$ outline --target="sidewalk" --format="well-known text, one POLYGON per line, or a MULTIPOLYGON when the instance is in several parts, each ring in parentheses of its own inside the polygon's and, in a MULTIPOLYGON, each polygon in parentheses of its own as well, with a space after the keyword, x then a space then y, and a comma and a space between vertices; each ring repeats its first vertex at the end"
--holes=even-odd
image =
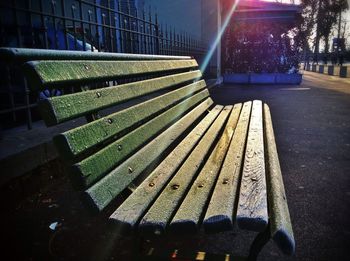
POLYGON ((347 79, 310 72, 304 72, 304 80, 300 86, 253 86, 249 87, 225 86, 213 90, 212 94, 216 101, 229 104, 250 99, 261 99, 269 104, 272 116, 277 144, 296 241, 296 257, 288 259, 283 257, 271 243, 264 250, 260 260, 345 260, 349 257, 350 229, 350 129, 350 78, 347 79))

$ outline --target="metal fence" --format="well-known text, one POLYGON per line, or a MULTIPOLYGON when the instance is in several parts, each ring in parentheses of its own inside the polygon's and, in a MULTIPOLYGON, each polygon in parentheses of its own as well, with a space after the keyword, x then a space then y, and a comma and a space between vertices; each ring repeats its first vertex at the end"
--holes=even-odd
MULTIPOLYGON (((177 55, 190 55, 200 60, 206 51, 199 41, 187 33, 176 31, 174 27, 162 24, 158 20, 158 14, 136 8, 135 1, 127 0, 54 0, 50 1, 38 0, 10 0, 0 2, 0 46, 53 49, 110 52, 148 54, 177 55)), ((0 77, 0 96, 1 100, 0 117, 3 129, 26 123, 31 130, 33 121, 40 119, 36 111, 36 104, 39 94, 30 92, 25 86, 25 81, 17 76, 19 72, 16 68, 1 66, 1 74, 7 77, 0 77)))

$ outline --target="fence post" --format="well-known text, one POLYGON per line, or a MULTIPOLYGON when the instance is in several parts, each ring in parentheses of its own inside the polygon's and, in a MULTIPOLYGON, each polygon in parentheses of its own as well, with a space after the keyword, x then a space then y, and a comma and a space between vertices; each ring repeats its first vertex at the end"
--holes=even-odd
POLYGON ((97 7, 97 0, 95 0, 94 3, 94 10, 96 22, 96 33, 95 37, 97 38, 97 44, 98 52, 102 51, 101 50, 100 34, 99 31, 98 14, 97 7))
POLYGON ((67 30, 66 14, 65 9, 65 3, 63 2, 66 2, 62 0, 61 3, 62 12, 63 18, 64 35, 65 47, 66 50, 69 50, 69 45, 67 33, 68 33, 67 30))
POLYGON ((56 9, 56 1, 52 0, 51 3, 52 20, 53 24, 54 34, 54 45, 55 49, 59 49, 59 44, 57 34, 57 28, 55 16, 56 14, 55 15, 56 9))
POLYGON ((83 14, 82 3, 81 1, 77 1, 79 2, 79 8, 80 18, 81 22, 80 23, 82 35, 83 47, 83 51, 86 51, 86 41, 85 36, 84 23, 83 14))
POLYGON ((155 29, 156 39, 155 37, 156 41, 156 54, 160 54, 160 46, 159 31, 158 16, 156 12, 155 15, 155 29))
POLYGON ((77 47, 77 42, 76 33, 75 18, 75 9, 76 9, 74 4, 72 4, 71 9, 72 16, 73 22, 72 20, 73 30, 74 44, 74 48, 76 51, 77 47))

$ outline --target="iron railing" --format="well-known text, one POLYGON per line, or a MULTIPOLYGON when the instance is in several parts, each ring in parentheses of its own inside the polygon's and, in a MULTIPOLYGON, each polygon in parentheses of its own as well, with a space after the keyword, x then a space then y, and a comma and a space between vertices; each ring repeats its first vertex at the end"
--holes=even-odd
MULTIPOLYGON (((9 0, 0 2, 0 46, 53 49, 127 53, 173 55, 189 55, 201 60, 206 51, 199 41, 188 33, 176 31, 174 27, 160 24, 157 13, 137 9, 133 0, 54 0, 50 1, 38 0, 9 0)), ((29 129, 31 129, 33 121, 40 119, 36 111, 36 102, 40 94, 30 92, 26 86, 25 79, 20 79, 18 68, 11 68, 3 64, 0 68, 2 76, 0 80, 0 97, 1 101, 0 112, 0 117, 3 128, 13 127, 26 121, 29 129)))

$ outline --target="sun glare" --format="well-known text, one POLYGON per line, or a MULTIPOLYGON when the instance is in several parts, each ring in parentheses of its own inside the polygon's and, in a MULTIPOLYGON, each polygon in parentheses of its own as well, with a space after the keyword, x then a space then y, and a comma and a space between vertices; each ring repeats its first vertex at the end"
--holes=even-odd
POLYGON ((241 0, 238 0, 234 2, 223 23, 218 31, 217 35, 212 44, 207 54, 204 59, 201 67, 200 68, 201 72, 203 73, 206 69, 218 45, 219 44, 223 34, 231 19, 231 18, 235 11, 240 1, 241 0))

